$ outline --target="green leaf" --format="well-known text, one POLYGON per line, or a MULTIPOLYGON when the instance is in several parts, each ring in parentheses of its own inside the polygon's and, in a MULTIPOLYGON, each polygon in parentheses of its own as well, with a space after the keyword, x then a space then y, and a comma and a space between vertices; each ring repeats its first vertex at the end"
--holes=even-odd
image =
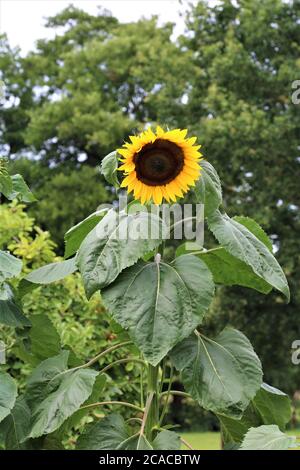
POLYGON ((123 418, 123 417, 118 414, 114 413, 86 427, 86 430, 78 439, 76 446, 77 449, 84 450, 115 450, 125 441, 129 438, 129 433, 123 418))
POLYGON ((73 273, 78 269, 75 263, 75 257, 70 259, 59 262, 52 263, 44 266, 35 270, 30 273, 24 278, 25 280, 35 284, 48 284, 60 280, 69 275, 73 273))
POLYGON ((10 411, 9 415, 5 419, 0 425, 0 431, 3 431, 5 438, 5 450, 23 450, 27 449, 27 445, 24 442, 26 441, 30 428, 30 416, 31 418, 30 410, 23 396, 17 397, 14 407, 10 411))
POLYGON ((56 378, 62 377, 64 372, 68 369, 69 351, 63 351, 56 356, 46 359, 37 366, 27 380, 27 384, 25 398, 30 408, 33 409, 47 397, 48 389, 52 390, 52 385, 54 388, 56 378))
POLYGON ((22 267, 22 261, 18 259, 9 253, 0 250, 0 282, 6 279, 18 276, 20 274, 22 267))
POLYGON ((236 258, 229 253, 222 247, 218 247, 207 251, 195 245, 195 249, 191 250, 191 243, 184 243, 177 248, 176 252, 176 256, 179 256, 183 254, 188 254, 196 256, 205 262, 212 274, 215 283, 225 285, 227 286, 238 285, 254 289, 262 293, 266 294, 271 291, 272 287, 262 279, 256 275, 250 266, 236 258))
POLYGON ((260 389, 254 399, 253 404, 255 408, 259 414, 263 422, 262 424, 277 424, 280 429, 284 430, 286 425, 291 419, 291 403, 290 399, 287 394, 284 393, 278 389, 270 386, 270 385, 263 383, 260 389))
POLYGON ((254 289, 262 293, 266 294, 271 291, 272 287, 260 277, 256 275, 251 267, 239 259, 234 257, 223 248, 218 248, 217 250, 199 253, 197 256, 204 261, 212 273, 215 283, 229 286, 238 285, 254 289))
POLYGON ((257 275, 263 279, 273 287, 280 291, 289 299, 290 298, 289 289, 286 278, 280 266, 277 261, 266 246, 242 224, 233 219, 229 218, 226 214, 222 214, 217 211, 210 216, 208 221, 209 227, 221 245, 233 256, 239 259, 249 265, 257 275))
POLYGON ((284 431, 286 424, 291 420, 291 405, 289 397, 279 390, 264 383, 263 383, 256 395, 247 408, 241 419, 237 420, 223 416, 219 416, 222 426, 223 436, 225 443, 241 443, 245 434, 246 434, 250 427, 256 427, 265 424, 265 425, 274 424, 278 425, 281 430, 284 431))
POLYGON ((263 243, 267 246, 268 250, 272 252, 273 248, 272 243, 268 236, 259 224, 254 220, 248 217, 242 216, 234 216, 233 219, 234 220, 243 225, 263 243))
POLYGON ((100 221, 104 216, 107 212, 109 210, 105 208, 97 211, 92 214, 82 221, 67 231, 64 238, 65 240, 65 252, 64 257, 68 258, 77 252, 82 242, 88 234, 100 221))
POLYGON ((250 428, 245 437, 239 450, 286 450, 293 447, 297 447, 296 438, 295 436, 289 436, 281 432, 277 425, 263 425, 256 428, 250 428))
POLYGON ((92 392, 98 372, 90 369, 86 369, 68 370, 69 351, 63 351, 58 355, 48 359, 39 364, 28 380, 25 397, 27 402, 33 413, 33 422, 30 437, 37 437, 54 431, 60 427, 65 421, 77 411, 84 402, 88 399, 92 392))
POLYGON ((220 180, 218 175, 215 169, 210 163, 206 161, 202 161, 201 164, 202 171, 200 176, 196 183, 194 191, 198 202, 204 204, 204 212, 206 217, 215 211, 219 207, 222 202, 222 190, 220 180))
POLYGON ((23 178, 20 174, 16 174, 11 177, 12 183, 12 189, 11 193, 6 196, 9 200, 12 200, 17 198, 21 201, 26 203, 30 203, 36 201, 36 199, 30 190, 23 178))
POLYGON ((180 450, 181 446, 181 444, 180 437, 174 432, 166 430, 164 430, 157 435, 153 442, 153 448, 156 450, 180 450))
POLYGON ((11 193, 13 189, 12 179, 11 178, 7 172, 6 171, 4 172, 0 172, 0 193, 1 193, 7 198, 11 193))
POLYGON ((16 383, 12 377, 8 373, 4 372, 0 372, 0 422, 7 416, 8 416, 15 403, 17 395, 17 387, 16 383))
POLYGON ((115 280, 122 270, 134 264, 141 257, 159 245, 166 232, 166 228, 160 218, 155 214, 140 212, 132 214, 121 213, 111 210, 87 236, 80 247, 77 256, 77 264, 82 275, 85 288, 88 298, 96 291, 108 285, 115 280), (151 236, 151 230, 155 230, 153 238, 151 236))
POLYGON ((175 347, 170 356, 175 367, 182 372, 182 380, 187 391, 204 408, 219 414, 240 418, 260 387, 262 382, 262 371, 260 362, 247 338, 240 332, 231 328, 225 328, 214 341, 198 333, 191 336, 175 347))
POLYGON ((129 335, 143 353, 145 357, 151 364, 155 365, 180 341, 187 337, 201 322, 214 294, 214 286, 210 272, 203 262, 192 256, 181 256, 170 264, 160 262, 146 263, 141 261, 121 274, 115 282, 102 291, 102 300, 115 319, 122 327, 129 330, 129 335))
POLYGON ((89 397, 83 404, 81 408, 77 411, 69 418, 66 420, 57 432, 64 436, 64 434, 80 423, 81 419, 85 416, 90 412, 90 408, 83 408, 83 406, 97 402, 101 401, 99 398, 105 386, 107 378, 105 374, 99 374, 96 378, 91 395, 89 397))
POLYGON ((22 358, 35 365, 48 358, 59 354, 61 347, 59 335, 51 320, 45 315, 40 314, 31 316, 31 322, 32 326, 29 331, 28 338, 30 341, 30 353, 25 350, 21 352, 22 358))
POLYGON ((110 153, 102 160, 100 170, 106 181, 113 185, 115 188, 119 188, 119 183, 117 175, 118 161, 117 151, 114 151, 110 153))
POLYGON ((5 284, 0 285, 0 323, 10 326, 23 328, 22 327, 31 325, 30 321, 24 316, 22 312, 21 307, 16 299, 13 291, 9 284, 3 283, 5 284))
POLYGON ((117 450, 153 450, 153 447, 144 435, 132 435, 134 436, 130 436, 127 440, 123 442, 118 446, 117 450))

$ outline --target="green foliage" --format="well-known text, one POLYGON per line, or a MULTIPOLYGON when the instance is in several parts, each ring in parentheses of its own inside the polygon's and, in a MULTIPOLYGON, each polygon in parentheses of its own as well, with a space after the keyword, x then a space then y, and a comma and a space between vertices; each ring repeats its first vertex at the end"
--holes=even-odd
POLYGON ((214 212, 219 207, 222 202, 222 192, 221 183, 218 175, 216 171, 212 165, 206 161, 201 162, 201 176, 196 183, 195 191, 197 202, 204 204, 205 217, 214 212))
POLYGON ((254 273, 264 280, 273 287, 285 294, 289 301, 290 297, 289 288, 284 274, 281 267, 265 245, 257 238, 241 223, 229 218, 226 214, 222 214, 217 210, 213 215, 209 217, 208 223, 209 227, 219 242, 230 254, 244 262, 253 269, 254 273))
POLYGON ((107 209, 102 209, 92 214, 82 221, 75 226, 68 230, 65 236, 65 258, 68 258, 73 255, 77 252, 82 242, 88 234, 100 221, 107 211, 107 209))
POLYGON ((21 307, 19 303, 16 298, 15 294, 11 286, 6 283, 0 284, 0 324, 2 324, 14 327, 19 327, 30 326, 30 321, 23 315, 21 307))
POLYGON ((228 416, 239 418, 248 405, 250 400, 254 397, 262 382, 262 372, 260 362, 247 338, 241 333, 233 329, 225 329, 213 340, 198 333, 191 336, 175 347, 171 354, 171 359, 177 369, 181 371, 184 385, 186 389, 191 395, 205 409, 228 416))
POLYGON ((120 25, 116 19, 102 11, 95 16, 71 7, 48 20, 47 26, 55 31, 55 38, 39 40, 37 50, 21 58, 19 51, 10 47, 4 35, 0 41, 0 62, 1 78, 5 83, 5 105, 0 109, 1 128, 0 141, 7 153, 19 157, 11 163, 15 173, 21 173, 41 202, 42 208, 36 203, 31 206, 30 212, 44 229, 50 230, 62 254, 62 236, 64 231, 85 217, 89 211, 97 208, 100 195, 85 203, 97 185, 77 185, 76 195, 72 192, 68 205, 62 205, 64 189, 55 185, 47 186, 56 174, 69 172, 68 163, 74 163, 72 170, 80 173, 77 163, 87 157, 87 164, 98 165, 104 156, 121 145, 125 136, 148 123, 158 122, 174 127, 188 127, 198 136, 204 155, 218 170, 225 189, 223 199, 224 209, 230 214, 246 214, 256 219, 270 235, 278 258, 288 278, 293 300, 286 308, 287 316, 280 315, 281 305, 275 292, 265 299, 259 294, 244 290, 241 298, 235 289, 219 290, 219 308, 211 325, 211 331, 229 322, 246 332, 255 345, 264 363, 268 380, 280 386, 283 374, 290 392, 300 386, 299 378, 287 352, 294 338, 300 335, 298 316, 300 301, 298 285, 300 277, 298 250, 299 214, 299 107, 291 102, 292 83, 299 74, 299 2, 272 0, 233 3, 228 0, 223 0, 214 6, 200 1, 190 6, 185 14, 186 32, 175 42, 171 41, 172 25, 158 26, 155 19, 120 25), (29 152, 42 160, 25 162, 18 159, 29 152), (40 162, 55 162, 59 165, 51 170, 40 162), (259 311, 259 331, 251 326, 259 311), (78 219, 74 208, 84 205, 78 219), (270 349, 277 356, 271 361, 270 349), (37 194, 38 184, 43 194, 37 194), (264 339, 270 337, 271 346, 264 339))
POLYGON ((76 258, 76 262, 82 275, 85 289, 89 299, 93 293, 114 281, 123 269, 132 265, 141 257, 152 250, 160 244, 166 232, 166 226, 156 214, 145 212, 139 212, 132 214, 128 214, 125 212, 116 213, 118 212, 111 210, 86 237, 80 247, 76 258), (150 228, 154 231, 150 233, 150 228))
POLYGON ((17 386, 14 380, 10 376, 10 375, 6 373, 0 372, 0 422, 9 414, 14 405, 17 395, 17 386))
POLYGON ((21 175, 17 174, 10 176, 7 169, 7 161, 0 156, 0 196, 2 192, 2 194, 9 200, 17 199, 23 202, 30 203, 36 200, 21 175))
POLYGON ((293 447, 297 447, 296 441, 296 437, 287 435, 283 433, 279 430, 278 426, 273 425, 264 426, 264 425, 257 428, 251 428, 246 435, 240 449, 243 450, 286 450, 293 447))
POLYGON ((105 156, 101 163, 101 172, 106 180, 107 181, 116 188, 120 187, 119 186, 119 183, 117 175, 118 161, 118 156, 116 151, 109 153, 106 157, 105 156))
POLYGON ((148 450, 152 449, 161 450, 179 450, 181 446, 180 438, 176 433, 166 430, 163 431, 158 434, 151 445, 144 436, 137 433, 131 437, 128 427, 120 415, 113 413, 102 420, 90 426, 84 434, 80 436, 77 442, 77 449, 82 450, 88 449, 91 450, 111 450, 115 449, 120 450, 148 450))
POLYGON ((201 322, 205 313, 209 306, 213 296, 214 288, 210 272, 200 260, 191 256, 183 256, 178 258, 171 264, 155 261, 150 263, 140 262, 123 272, 116 281, 101 292, 104 303, 115 319, 119 323, 126 329, 145 357, 151 364, 156 365, 163 359, 173 346, 192 332, 201 322), (147 286, 147 297, 145 297, 145 286, 147 286))
POLYGON ((92 392, 96 377, 98 372, 94 370, 85 368, 67 371, 67 367, 69 352, 64 351, 59 355, 41 362, 28 381, 27 396, 27 403, 30 403, 32 414, 31 430, 28 438, 34 438, 51 433, 58 429, 65 420, 76 412, 84 402, 88 399, 92 392))
POLYGON ((263 383, 255 396, 251 401, 248 407, 243 414, 243 415, 238 421, 227 416, 218 415, 222 426, 222 435, 225 445, 239 445, 248 431, 252 427, 257 427, 263 425, 268 425, 275 424, 279 427, 281 431, 284 431, 287 424, 291 418, 291 403, 289 397, 279 390, 264 383, 263 383))

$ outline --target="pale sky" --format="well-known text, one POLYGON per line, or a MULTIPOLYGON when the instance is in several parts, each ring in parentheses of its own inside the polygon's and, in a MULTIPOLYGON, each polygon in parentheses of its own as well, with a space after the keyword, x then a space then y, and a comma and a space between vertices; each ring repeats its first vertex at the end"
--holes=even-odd
MULTIPOLYGON (((11 46, 20 46, 23 54, 34 48, 34 44, 37 39, 54 36, 53 30, 48 29, 44 27, 45 17, 54 15, 71 4, 90 13, 95 14, 97 11, 97 6, 100 5, 111 11, 121 22, 126 22, 135 21, 142 17, 150 18, 153 15, 159 15, 159 21, 162 23, 170 21, 176 23, 175 31, 176 35, 182 33, 184 29, 184 24, 179 12, 184 10, 188 0, 184 0, 181 5, 178 0, 67 0, 0 0, 0 32, 8 35, 11 46)), ((195 0, 189 0, 192 4, 195 0)))

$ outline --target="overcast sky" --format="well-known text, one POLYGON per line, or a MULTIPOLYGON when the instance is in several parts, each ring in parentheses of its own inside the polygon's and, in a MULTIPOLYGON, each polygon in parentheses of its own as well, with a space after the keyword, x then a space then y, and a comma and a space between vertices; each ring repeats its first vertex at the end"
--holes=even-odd
MULTIPOLYGON (((176 23, 176 33, 180 34, 184 29, 183 21, 179 14, 184 8, 177 0, 69 0, 0 0, 0 29, 1 33, 7 33, 11 46, 20 46, 23 54, 34 48, 34 44, 37 39, 47 37, 53 37, 53 31, 49 30, 43 26, 45 17, 54 15, 71 4, 88 12, 94 14, 97 12, 97 6, 100 5, 108 9, 122 22, 135 21, 144 16, 148 18, 155 14, 159 16, 161 23, 169 21, 176 23)), ((188 0, 184 0, 184 3, 188 4, 188 0)))

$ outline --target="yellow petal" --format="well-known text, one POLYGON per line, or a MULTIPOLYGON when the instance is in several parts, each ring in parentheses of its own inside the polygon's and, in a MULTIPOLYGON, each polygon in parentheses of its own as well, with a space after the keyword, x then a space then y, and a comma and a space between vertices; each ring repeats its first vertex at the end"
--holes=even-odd
POLYGON ((161 137, 164 136, 165 133, 163 129, 159 126, 157 126, 156 129, 156 133, 157 137, 161 137))
POLYGON ((153 197, 154 203, 158 205, 161 204, 162 200, 162 194, 161 187, 159 186, 154 186, 153 189, 153 197))
POLYGON ((125 163, 119 167, 118 170, 119 171, 124 171, 128 173, 134 171, 135 169, 135 164, 133 163, 125 163))
POLYGON ((126 158, 130 156, 131 155, 131 151, 130 153, 129 149, 124 149, 120 148, 122 149, 117 149, 117 153, 118 153, 124 157, 126 158))
POLYGON ((161 186, 161 189, 163 197, 167 202, 170 202, 170 198, 167 192, 166 187, 167 186, 161 186))
MULTIPOLYGON (((182 190, 178 184, 178 183, 174 180, 169 183, 168 182, 168 186, 174 195, 179 197, 183 197, 183 193, 182 190)), ((170 193, 169 194, 170 196, 170 193)))
POLYGON ((148 190, 147 192, 147 187, 146 185, 142 183, 142 187, 140 195, 141 203, 143 206, 147 201, 147 196, 148 190))
POLYGON ((171 187, 170 183, 165 186, 166 193, 168 194, 168 195, 171 201, 176 202, 176 195, 175 195, 173 190, 172 189, 172 185, 171 187))
POLYGON ((200 168, 200 166, 198 162, 197 161, 193 161, 188 159, 185 159, 184 164, 186 166, 193 169, 199 170, 200 168))
POLYGON ((138 179, 135 183, 134 188, 134 196, 137 200, 139 198, 141 193, 142 187, 142 182, 139 180, 138 179))
POLYGON ((133 172, 131 173, 123 179, 123 180, 120 186, 122 187, 126 187, 129 184, 135 181, 136 179, 136 172, 133 172))

